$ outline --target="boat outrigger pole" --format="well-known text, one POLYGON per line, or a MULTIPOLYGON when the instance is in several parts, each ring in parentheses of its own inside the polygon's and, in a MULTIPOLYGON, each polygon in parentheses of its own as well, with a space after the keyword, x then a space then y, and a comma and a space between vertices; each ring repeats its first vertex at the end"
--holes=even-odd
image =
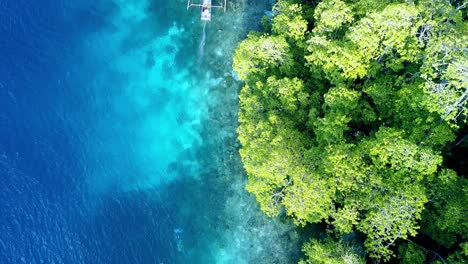
POLYGON ((210 21, 211 19, 211 9, 214 8, 218 8, 223 9, 224 13, 226 10, 226 4, 227 0, 221 0, 223 4, 217 5, 212 5, 212 0, 202 0, 202 3, 195 3, 196 0, 188 0, 187 5, 187 9, 188 9, 193 6, 200 7, 201 7, 201 20, 206 21, 210 21))

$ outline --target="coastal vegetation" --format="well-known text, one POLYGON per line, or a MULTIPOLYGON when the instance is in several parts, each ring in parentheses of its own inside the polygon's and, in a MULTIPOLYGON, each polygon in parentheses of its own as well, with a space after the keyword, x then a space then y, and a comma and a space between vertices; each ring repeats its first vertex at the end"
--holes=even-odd
POLYGON ((262 18, 263 32, 251 32, 239 45, 234 56, 233 69, 244 83, 240 96, 238 137, 241 144, 240 154, 248 177, 247 190, 255 195, 263 211, 270 216, 290 217, 301 228, 315 223, 323 228, 325 236, 312 238, 303 245, 304 256, 300 263, 357 263, 389 261, 405 263, 466 263, 468 255, 468 192, 466 160, 468 156, 468 108, 468 29, 466 1, 432 0, 399 1, 395 0, 279 0, 274 7, 273 16, 262 18))

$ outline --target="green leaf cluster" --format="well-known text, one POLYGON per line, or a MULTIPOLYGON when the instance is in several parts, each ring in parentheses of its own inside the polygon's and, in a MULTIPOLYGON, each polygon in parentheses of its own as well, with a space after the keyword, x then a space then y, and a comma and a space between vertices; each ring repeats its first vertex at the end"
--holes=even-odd
MULTIPOLYGON (((463 4, 441 0, 400 1, 356 0, 326 0, 312 4, 308 1, 279 0, 275 7, 275 15, 271 21, 271 31, 264 33, 251 32, 235 51, 233 69, 245 83, 240 93, 239 129, 240 154, 248 176, 247 190, 255 195, 263 211, 270 216, 277 216, 283 212, 301 226, 316 223, 325 223, 336 238, 348 233, 360 234, 368 257, 376 261, 393 259, 398 252, 400 261, 417 263, 423 261, 430 250, 405 241, 423 234, 450 250, 467 240, 466 212, 468 191, 466 178, 445 165, 447 151, 455 146, 455 140, 466 125, 468 93, 468 47, 466 13, 463 4)), ((351 254, 346 243, 331 239, 312 240, 304 246, 305 258, 302 263, 359 263, 362 256, 351 254), (348 256, 356 262, 345 262, 348 256)))
POLYGON ((299 264, 365 264, 366 262, 363 256, 362 251, 359 247, 348 242, 342 241, 336 241, 329 237, 325 238, 327 239, 322 240, 312 239, 303 246, 303 251, 307 259, 300 260, 299 264))

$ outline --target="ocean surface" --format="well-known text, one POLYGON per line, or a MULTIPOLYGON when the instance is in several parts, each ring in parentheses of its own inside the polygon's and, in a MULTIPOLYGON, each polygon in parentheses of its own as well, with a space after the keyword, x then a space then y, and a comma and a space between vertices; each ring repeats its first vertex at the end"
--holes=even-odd
POLYGON ((237 44, 250 30, 258 28, 258 21, 273 4, 270 0, 229 0, 227 12, 213 11, 213 20, 205 25, 199 20, 200 10, 195 8, 186 11, 186 0, 163 1, 159 0, 0 0, 0 263, 292 263, 298 259, 298 234, 291 223, 265 217, 259 210, 254 198, 243 189, 246 177, 239 158, 236 136, 239 84, 231 70, 231 56, 237 44))

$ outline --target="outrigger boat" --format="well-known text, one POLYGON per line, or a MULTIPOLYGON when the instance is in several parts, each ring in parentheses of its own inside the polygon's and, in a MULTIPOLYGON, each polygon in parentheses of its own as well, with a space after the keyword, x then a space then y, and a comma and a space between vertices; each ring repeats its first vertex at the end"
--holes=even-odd
POLYGON ((193 2, 196 0, 188 0, 187 5, 187 9, 188 9, 193 6, 201 7, 201 20, 204 21, 211 21, 211 9, 214 8, 218 8, 223 9, 224 13, 226 10, 226 1, 228 0, 222 0, 224 4, 218 5, 212 5, 212 0, 202 0, 202 1, 201 5, 198 1, 198 3, 193 2))

